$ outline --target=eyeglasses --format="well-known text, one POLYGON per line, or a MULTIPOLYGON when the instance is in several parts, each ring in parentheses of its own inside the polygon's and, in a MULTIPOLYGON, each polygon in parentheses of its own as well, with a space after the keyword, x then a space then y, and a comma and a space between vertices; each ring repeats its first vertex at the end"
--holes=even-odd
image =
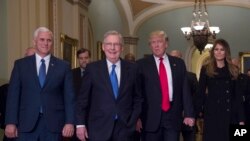
POLYGON ((121 44, 119 43, 105 43, 103 44, 107 47, 114 47, 112 46, 117 47, 121 47, 121 44))

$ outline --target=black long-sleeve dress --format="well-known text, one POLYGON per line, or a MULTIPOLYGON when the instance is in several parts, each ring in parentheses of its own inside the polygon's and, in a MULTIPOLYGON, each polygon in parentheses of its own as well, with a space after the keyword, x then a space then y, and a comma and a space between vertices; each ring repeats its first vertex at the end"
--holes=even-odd
POLYGON ((216 71, 218 74, 213 77, 209 77, 206 73, 205 66, 201 69, 199 81, 199 86, 196 101, 196 109, 198 113, 203 111, 204 117, 204 124, 203 137, 203 141, 229 141, 229 127, 232 122, 232 114, 236 114, 239 120, 244 120, 243 104, 241 99, 240 88, 237 84, 237 80, 233 80, 226 65, 225 67, 221 68, 217 68, 216 71), (207 88, 207 94, 205 93, 207 88))

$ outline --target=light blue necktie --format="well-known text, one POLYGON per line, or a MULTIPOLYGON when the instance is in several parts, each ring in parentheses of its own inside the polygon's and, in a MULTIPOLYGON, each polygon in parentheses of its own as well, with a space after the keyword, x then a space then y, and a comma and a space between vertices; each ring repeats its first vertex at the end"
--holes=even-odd
POLYGON ((116 65, 113 64, 112 66, 112 70, 110 74, 110 78, 112 86, 113 92, 116 99, 118 95, 118 81, 117 76, 115 70, 116 65))
POLYGON ((39 70, 39 78, 40 86, 43 87, 46 76, 46 71, 45 60, 43 59, 41 59, 41 64, 39 70))

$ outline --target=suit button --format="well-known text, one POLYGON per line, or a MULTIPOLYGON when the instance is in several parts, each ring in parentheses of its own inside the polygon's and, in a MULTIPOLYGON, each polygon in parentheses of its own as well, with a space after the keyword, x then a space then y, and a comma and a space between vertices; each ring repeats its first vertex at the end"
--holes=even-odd
POLYGON ((229 90, 226 90, 226 93, 229 93, 229 90))
POLYGON ((217 100, 217 103, 220 103, 220 100, 217 100))
POLYGON ((230 99, 227 99, 228 104, 230 101, 230 99))
POLYGON ((228 112, 231 110, 229 109, 225 110, 228 112))

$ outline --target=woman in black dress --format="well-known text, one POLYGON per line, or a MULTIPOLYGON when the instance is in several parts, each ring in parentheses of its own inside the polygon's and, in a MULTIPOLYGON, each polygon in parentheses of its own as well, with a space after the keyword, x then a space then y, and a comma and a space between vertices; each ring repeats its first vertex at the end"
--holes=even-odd
POLYGON ((237 80, 239 72, 238 68, 233 65, 231 61, 230 48, 228 43, 223 39, 219 39, 215 41, 210 53, 210 57, 208 61, 201 69, 199 81, 199 85, 198 92, 196 96, 196 110, 199 115, 203 115, 204 119, 203 141, 229 141, 229 125, 232 124, 232 118, 236 113, 237 120, 237 124, 244 124, 244 118, 243 103, 240 90, 240 86, 237 85, 237 80))

